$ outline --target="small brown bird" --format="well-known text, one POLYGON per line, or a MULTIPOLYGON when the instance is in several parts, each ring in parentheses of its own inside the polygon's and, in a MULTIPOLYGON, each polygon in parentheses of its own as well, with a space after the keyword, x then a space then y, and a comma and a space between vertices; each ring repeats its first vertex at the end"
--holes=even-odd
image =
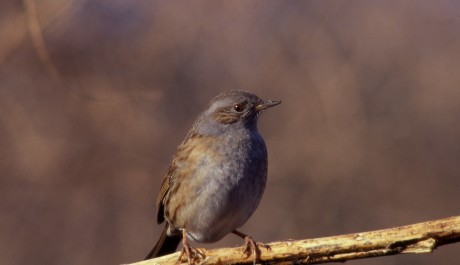
POLYGON ((229 233, 233 233, 245 239, 244 253, 251 254, 251 248, 255 262, 257 245, 252 238, 236 230, 248 220, 257 207, 264 191, 267 175, 267 150, 263 139, 257 130, 257 122, 260 112, 281 103, 280 101, 263 100, 251 93, 239 90, 235 90, 222 93, 213 99, 205 110, 197 119, 185 139, 178 148, 170 167, 161 187, 157 200, 158 213, 157 218, 158 223, 166 222, 165 227, 157 243, 146 257, 148 259, 161 256, 175 252, 177 247, 181 241, 183 246, 179 260, 185 254, 191 264, 196 256, 196 251, 190 247, 188 240, 206 243, 216 242, 229 233))

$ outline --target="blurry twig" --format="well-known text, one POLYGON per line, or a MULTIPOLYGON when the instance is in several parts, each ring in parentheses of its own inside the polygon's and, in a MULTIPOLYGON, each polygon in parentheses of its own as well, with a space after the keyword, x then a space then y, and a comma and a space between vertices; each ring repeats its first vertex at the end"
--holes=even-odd
MULTIPOLYGON (((429 253, 440 246, 460 241, 460 216, 448 218, 405 226, 381 230, 329 237, 303 240, 290 240, 270 243, 271 251, 260 248, 259 262, 274 264, 315 264, 333 262, 342 262, 355 259, 410 253, 414 254, 429 253)), ((199 264, 252 264, 252 257, 242 257, 242 252, 241 248, 226 248, 210 250, 198 249, 205 257, 197 263, 199 264)), ((179 254, 175 253, 167 256, 130 264, 135 265, 175 264, 179 254)))
MULTIPOLYGON (((25 15, 27 23, 27 28, 28 30, 37 55, 39 59, 45 66, 47 71, 54 79, 59 81, 63 81, 57 69, 53 63, 50 56, 49 52, 46 46, 38 16, 35 0, 23 0, 23 4, 25 9, 25 15)), ((94 98, 81 91, 77 88, 73 86, 65 86, 70 88, 70 92, 76 95, 80 98, 85 97, 94 100, 94 98)), ((66 6, 67 9, 62 9, 68 13, 69 6, 66 6)))
POLYGON ((33 43, 36 52, 39 59, 41 60, 52 77, 56 79, 60 79, 59 74, 56 68, 52 62, 47 48, 44 40, 38 17, 37 8, 36 10, 35 0, 22 0, 25 8, 25 15, 27 23, 27 27, 33 43))

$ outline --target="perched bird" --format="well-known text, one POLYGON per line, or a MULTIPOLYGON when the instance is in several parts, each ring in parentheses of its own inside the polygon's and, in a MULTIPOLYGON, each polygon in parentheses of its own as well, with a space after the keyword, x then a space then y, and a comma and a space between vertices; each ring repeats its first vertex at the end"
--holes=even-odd
POLYGON ((157 223, 167 222, 157 243, 146 257, 148 259, 161 256, 175 252, 182 239, 182 249, 179 259, 185 254, 190 264, 195 257, 195 250, 190 247, 188 240, 205 243, 210 243, 218 241, 228 234, 233 233, 245 239, 244 253, 251 254, 251 249, 255 260, 257 246, 252 238, 236 230, 248 220, 258 206, 265 188, 267 176, 267 152, 265 143, 258 131, 257 126, 258 117, 262 110, 278 105, 280 101, 263 100, 251 93, 239 90, 235 90, 222 93, 213 99, 204 111, 199 116, 183 141, 178 148, 160 190, 157 200, 158 213, 157 218, 157 223))

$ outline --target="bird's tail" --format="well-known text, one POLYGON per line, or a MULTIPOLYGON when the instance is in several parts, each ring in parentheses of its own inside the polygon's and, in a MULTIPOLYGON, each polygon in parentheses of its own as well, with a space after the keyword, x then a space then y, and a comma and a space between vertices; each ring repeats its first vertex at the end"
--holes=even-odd
POLYGON ((146 257, 145 260, 170 254, 175 252, 178 246, 182 239, 182 234, 180 233, 176 234, 178 235, 174 235, 168 236, 166 233, 168 229, 169 225, 167 223, 160 237, 157 242, 153 248, 146 257))

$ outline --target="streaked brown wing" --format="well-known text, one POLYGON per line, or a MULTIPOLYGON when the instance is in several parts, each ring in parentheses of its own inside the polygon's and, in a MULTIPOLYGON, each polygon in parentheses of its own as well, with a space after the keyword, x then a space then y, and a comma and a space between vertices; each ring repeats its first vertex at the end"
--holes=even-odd
POLYGON ((157 219, 157 223, 161 224, 164 220, 164 201, 166 196, 170 189, 171 180, 171 176, 174 172, 175 164, 174 166, 174 162, 170 167, 168 171, 168 173, 164 179, 159 192, 157 199, 156 204, 158 208, 157 219))
POLYGON ((206 153, 208 149, 209 143, 214 138, 198 135, 193 133, 189 133, 186 138, 181 144, 178 149, 166 176, 162 184, 156 203, 158 208, 157 221, 158 223, 162 223, 165 219, 164 214, 165 201, 177 176, 188 176, 194 171, 196 163, 196 159, 206 153))

